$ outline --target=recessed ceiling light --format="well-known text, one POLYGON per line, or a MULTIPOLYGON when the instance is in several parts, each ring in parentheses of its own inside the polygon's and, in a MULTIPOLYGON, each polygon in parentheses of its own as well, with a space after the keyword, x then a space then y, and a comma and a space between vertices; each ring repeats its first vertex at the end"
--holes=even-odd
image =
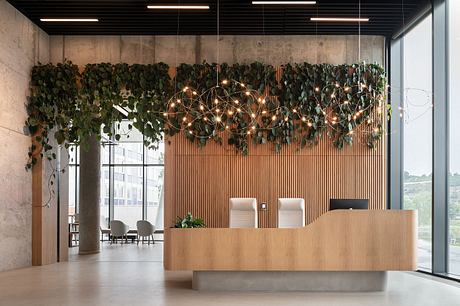
POLYGON ((98 22, 99 20, 95 18, 41 18, 40 21, 45 22, 98 22))
POLYGON ((252 4, 255 5, 312 5, 316 4, 316 1, 252 1, 252 4))
POLYGON ((337 18, 335 17, 331 18, 319 17, 315 17, 317 18, 313 18, 309 19, 312 21, 331 22, 368 22, 369 20, 369 18, 337 18))
POLYGON ((196 10, 200 10, 204 9, 206 10, 210 8, 209 5, 148 5, 147 8, 150 9, 183 9, 196 10))

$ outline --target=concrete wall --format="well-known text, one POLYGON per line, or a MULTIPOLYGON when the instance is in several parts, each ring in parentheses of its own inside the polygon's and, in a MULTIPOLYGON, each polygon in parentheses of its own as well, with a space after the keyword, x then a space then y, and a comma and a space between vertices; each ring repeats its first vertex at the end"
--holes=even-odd
MULTIPOLYGON (((79 65, 102 62, 151 63, 162 61, 173 67, 177 63, 200 63, 205 60, 209 62, 215 62, 217 51, 216 36, 182 36, 178 39, 174 36, 50 36, 50 53, 52 62, 61 62, 65 58, 70 60, 79 65)), ((219 44, 219 62, 236 63, 244 63, 259 61, 276 65, 284 64, 288 62, 303 62, 340 64, 357 62, 359 52, 357 36, 274 36, 228 36, 221 36, 219 44)), ((383 64, 384 58, 384 38, 377 36, 363 36, 361 40, 361 59, 367 62, 375 62, 383 64)))
POLYGON ((28 148, 31 142, 30 138, 24 131, 24 123, 27 117, 25 105, 29 89, 30 73, 32 66, 40 61, 45 63, 49 61, 49 37, 41 30, 4 0, 0 0, 0 174, 0 271, 12 269, 31 265, 31 255, 32 251, 31 240, 32 225, 31 220, 32 211, 31 196, 31 173, 25 171, 28 148))

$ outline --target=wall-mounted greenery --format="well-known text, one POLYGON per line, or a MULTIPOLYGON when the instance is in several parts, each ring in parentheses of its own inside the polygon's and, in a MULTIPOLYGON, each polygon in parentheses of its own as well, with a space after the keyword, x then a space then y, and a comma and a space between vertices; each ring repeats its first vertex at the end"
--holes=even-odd
MULTIPOLYGON (((282 70, 281 80, 276 79, 277 72, 274 67, 260 63, 226 65, 220 64, 219 80, 233 80, 238 82, 226 82, 226 87, 216 86, 217 76, 216 64, 182 64, 178 67, 175 80, 170 78, 167 65, 163 63, 145 65, 109 64, 88 64, 81 73, 70 61, 56 65, 37 65, 32 72, 32 88, 28 107, 29 117, 26 123, 35 138, 35 144, 30 148, 28 168, 36 162, 36 153, 44 154, 51 151, 50 139, 54 138, 58 144, 84 144, 89 135, 101 137, 101 133, 120 138, 112 128, 113 124, 127 118, 133 121, 133 126, 144 134, 147 146, 155 146, 164 134, 171 135, 184 131, 187 138, 203 146, 211 139, 222 144, 222 133, 228 133, 228 143, 244 154, 248 154, 248 142, 252 140, 256 144, 273 143, 277 152, 286 144, 297 143, 301 148, 316 144, 320 138, 326 135, 332 138, 336 147, 341 148, 346 144, 352 144, 354 137, 364 137, 366 145, 373 148, 382 135, 382 104, 384 100, 386 79, 383 67, 372 64, 368 65, 288 64, 282 70), (263 98, 265 111, 257 121, 257 126, 250 126, 251 118, 244 112, 223 118, 223 123, 213 120, 205 121, 199 108, 202 103, 207 105, 211 111, 215 111, 212 105, 215 97, 211 95, 200 97, 199 103, 192 99, 187 109, 174 106, 171 99, 186 86, 201 93, 213 90, 230 97, 240 97, 242 102, 249 110, 254 108, 253 101, 245 101, 245 92, 241 90, 243 83, 245 89, 263 98), (182 120, 185 115, 191 117, 193 124, 187 124, 182 120), (127 111, 127 117, 120 112, 121 108, 127 111), (352 134, 360 126, 361 133, 352 134)), ((52 152, 47 158, 54 158, 52 152)))

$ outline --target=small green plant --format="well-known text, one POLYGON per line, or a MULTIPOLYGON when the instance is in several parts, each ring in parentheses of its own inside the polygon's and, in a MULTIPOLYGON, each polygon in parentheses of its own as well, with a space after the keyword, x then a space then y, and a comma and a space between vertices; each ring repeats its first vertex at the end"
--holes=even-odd
POLYGON ((203 219, 199 218, 194 218, 192 214, 190 212, 183 218, 182 218, 178 216, 176 218, 175 228, 201 228, 206 227, 206 226, 203 219))

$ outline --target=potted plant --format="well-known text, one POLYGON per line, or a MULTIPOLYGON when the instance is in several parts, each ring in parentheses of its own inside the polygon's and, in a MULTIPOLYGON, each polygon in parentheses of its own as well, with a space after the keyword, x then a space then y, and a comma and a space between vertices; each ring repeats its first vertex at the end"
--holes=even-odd
POLYGON ((201 228, 206 227, 206 226, 203 219, 201 218, 194 218, 192 214, 190 212, 183 218, 182 218, 178 216, 176 218, 175 228, 201 228))

